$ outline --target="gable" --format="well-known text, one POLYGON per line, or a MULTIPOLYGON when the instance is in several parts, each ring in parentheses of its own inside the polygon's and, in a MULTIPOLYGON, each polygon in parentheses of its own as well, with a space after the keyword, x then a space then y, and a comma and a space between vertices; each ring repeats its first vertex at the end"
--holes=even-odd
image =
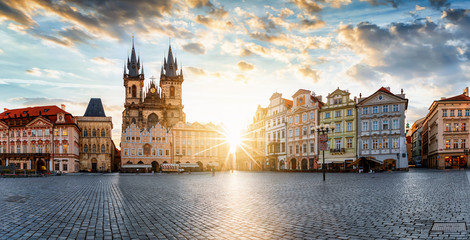
POLYGON ((366 105, 377 105, 391 103, 405 103, 408 101, 393 94, 388 93, 383 91, 378 91, 357 104, 361 106, 366 105))
POLYGON ((26 127, 50 127, 54 125, 47 119, 41 116, 39 116, 32 121, 27 124, 26 127))

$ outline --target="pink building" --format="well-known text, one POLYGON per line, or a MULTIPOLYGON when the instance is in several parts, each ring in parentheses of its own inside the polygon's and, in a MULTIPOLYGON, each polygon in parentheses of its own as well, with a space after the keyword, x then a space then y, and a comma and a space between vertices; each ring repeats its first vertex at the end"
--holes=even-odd
POLYGON ((79 162, 79 129, 77 125, 76 120, 71 114, 65 111, 65 105, 62 105, 62 109, 56 106, 49 106, 31 107, 11 110, 7 109, 0 115, 0 165, 15 165, 17 169, 22 169, 43 171, 78 172, 79 162))

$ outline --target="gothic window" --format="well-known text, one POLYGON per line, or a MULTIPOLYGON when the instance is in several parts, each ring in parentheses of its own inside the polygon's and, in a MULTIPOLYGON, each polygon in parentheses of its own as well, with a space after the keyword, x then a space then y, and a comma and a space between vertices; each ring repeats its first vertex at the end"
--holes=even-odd
POLYGON ((84 129, 84 137, 87 137, 88 136, 88 132, 87 129, 84 129))
POLYGON ((151 145, 147 144, 145 145, 144 145, 143 149, 144 155, 148 156, 149 154, 150 156, 150 146, 151 145))
POLYGON ((105 130, 103 128, 101 131, 101 137, 105 137, 105 130))
POLYGON ((105 146, 106 145, 102 144, 101 149, 101 153, 105 153, 105 146))
POLYGON ((148 118, 148 129, 149 129, 156 125, 158 121, 158 116, 154 113, 153 113, 149 115, 148 118))
POLYGON ((84 146, 84 152, 87 153, 88 151, 88 147, 86 143, 84 146))
POLYGON ((134 84, 132 87, 132 97, 134 97, 135 99, 136 95, 136 87, 134 84))
POLYGON ((97 148, 96 150, 96 146, 97 145, 93 144, 92 151, 93 153, 97 153, 96 152, 97 148))
POLYGON ((93 137, 96 137, 96 129, 93 129, 92 134, 93 137))
POLYGON ((136 120, 135 122, 135 118, 132 118, 132 123, 135 124, 136 120))
POLYGON ((170 86, 170 97, 174 97, 175 95, 175 90, 174 86, 170 86))

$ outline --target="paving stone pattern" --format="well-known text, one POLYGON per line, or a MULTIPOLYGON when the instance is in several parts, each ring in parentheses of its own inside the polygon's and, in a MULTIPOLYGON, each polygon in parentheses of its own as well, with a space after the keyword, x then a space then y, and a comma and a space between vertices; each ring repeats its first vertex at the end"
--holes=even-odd
POLYGON ((466 171, 413 170, 406 172, 363 174, 328 174, 325 184, 320 173, 301 173, 249 172, 217 173, 213 178, 210 173, 137 175, 127 174, 80 174, 42 178, 0 178, 0 239, 305 239, 470 239, 470 231, 449 233, 430 231, 434 222, 465 222, 470 226, 470 189, 466 171))

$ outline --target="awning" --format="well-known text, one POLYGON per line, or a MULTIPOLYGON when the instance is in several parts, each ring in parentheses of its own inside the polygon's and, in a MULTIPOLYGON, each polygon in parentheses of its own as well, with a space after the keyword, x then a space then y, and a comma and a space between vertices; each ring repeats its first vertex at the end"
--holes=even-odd
POLYGON ((195 163, 182 163, 178 164, 181 165, 178 167, 183 168, 195 168, 199 167, 199 165, 195 163))
POLYGON ((126 165, 122 165, 121 168, 152 168, 152 165, 148 164, 124 164, 126 165))

